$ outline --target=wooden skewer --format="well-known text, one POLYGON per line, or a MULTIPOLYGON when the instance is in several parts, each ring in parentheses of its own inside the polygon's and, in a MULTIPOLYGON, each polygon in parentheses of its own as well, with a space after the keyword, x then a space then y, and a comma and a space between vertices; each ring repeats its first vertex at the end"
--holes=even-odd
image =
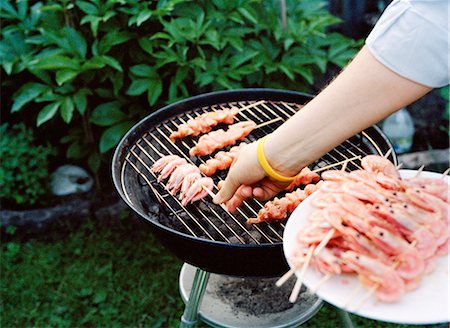
MULTIPOLYGON (((257 129, 273 123, 279 121, 283 119, 280 117, 260 124, 253 129, 257 129)), ((197 141, 193 141, 194 145, 197 146, 198 144, 198 142, 197 141)))
POLYGON ((385 155, 384 153, 384 158, 388 158, 389 156, 392 152, 392 148, 390 148, 386 153, 385 155))
POLYGON ((309 290, 313 293, 316 293, 318 289, 330 279, 333 275, 331 274, 325 274, 318 283, 309 290))
POLYGON ((361 159, 361 156, 358 155, 358 156, 353 157, 340 162, 335 163, 328 165, 324 167, 322 167, 312 171, 312 172, 317 173, 326 170, 330 168, 344 164, 346 164, 351 161, 359 159, 361 159))
POLYGON ((300 268, 300 264, 304 262, 304 259, 297 259, 295 265, 288 271, 278 280, 277 280, 275 284, 277 287, 281 287, 296 271, 297 270, 300 268))
POLYGON ((293 303, 297 300, 303 282, 303 278, 305 274, 314 251, 315 246, 311 246, 313 247, 310 247, 307 254, 300 273, 295 284, 289 299, 290 302, 293 303))
MULTIPOLYGON (((215 194, 205 186, 202 186, 202 188, 212 197, 210 198, 214 198, 215 196, 215 194)), ((220 205, 222 208, 223 209, 227 212, 229 212, 226 206, 222 203, 220 205)))
POLYGON ((398 170, 402 169, 400 168, 403 167, 403 163, 399 163, 396 167, 397 171, 398 170))
POLYGON ((442 179, 444 179, 448 174, 449 176, 450 171, 450 167, 446 169, 442 174, 442 179))
POLYGON ((266 102, 265 100, 261 100, 257 102, 240 108, 237 108, 240 110, 237 112, 240 112, 247 109, 255 107, 266 102))
POLYGON ((282 120, 282 118, 280 117, 275 119, 274 119, 260 124, 255 127, 255 129, 257 129, 263 127, 267 125, 269 125, 275 122, 282 120))
POLYGON ((318 255, 321 250, 325 247, 332 238, 335 232, 335 229, 333 228, 328 231, 328 232, 321 241, 316 248, 314 252, 314 255, 318 255))
POLYGON ((415 178, 416 178, 421 174, 424 169, 425 165, 422 165, 417 171, 414 177, 415 178))
MULTIPOLYGON (((380 287, 381 283, 379 282, 378 282, 373 286, 372 286, 360 300, 360 301, 356 306, 353 311, 357 311, 370 297, 376 290, 376 289, 380 287)), ((396 269, 400 264, 400 261, 395 261, 392 267, 392 269, 396 269)), ((417 240, 414 240, 410 245, 411 247, 415 247, 417 244, 417 240)), ((345 303, 348 304, 348 303, 349 302, 345 303)))
POLYGON ((369 289, 366 293, 359 301, 353 310, 353 312, 354 312, 360 309, 363 304, 369 299, 376 290, 377 289, 378 289, 380 285, 381 284, 377 283, 369 289))
POLYGON ((349 305, 357 295, 362 288, 362 286, 359 282, 356 287, 354 289, 350 294, 347 300, 344 304, 344 308, 348 308, 349 306, 349 305))

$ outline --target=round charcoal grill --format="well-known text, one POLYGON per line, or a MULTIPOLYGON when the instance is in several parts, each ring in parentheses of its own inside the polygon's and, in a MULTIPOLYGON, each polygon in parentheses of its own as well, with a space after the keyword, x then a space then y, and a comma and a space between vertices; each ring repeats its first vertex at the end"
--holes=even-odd
MULTIPOLYGON (((183 207, 178 199, 164 189, 164 180, 160 183, 156 181, 156 177, 150 170, 151 165, 162 156, 175 154, 185 158, 197 166, 212 157, 208 156, 190 158, 188 152, 198 138, 187 137, 172 143, 168 137, 179 125, 200 114, 225 108, 236 107, 241 109, 236 117, 236 121, 253 120, 259 125, 266 122, 273 122, 253 131, 244 141, 251 142, 273 131, 313 97, 296 92, 266 89, 246 89, 205 94, 187 99, 165 107, 150 115, 134 126, 124 137, 118 146, 114 155, 112 168, 114 183, 120 195, 131 208, 150 223, 161 242, 182 260, 208 272, 240 276, 279 276, 288 269, 282 250, 283 222, 262 223, 255 225, 248 225, 244 222, 250 217, 255 217, 263 203, 255 200, 248 200, 233 214, 214 204, 209 196, 199 202, 183 207), (158 220, 151 215, 149 209, 155 201, 159 203, 163 213, 158 220)), ((374 126, 347 140, 313 163, 308 167, 313 170, 349 160, 346 170, 360 169, 360 161, 351 159, 369 154, 378 154, 383 155, 390 151, 390 160, 397 165, 396 157, 391 144, 378 128, 374 126)), ((227 175, 225 170, 213 176, 215 185, 227 175)))

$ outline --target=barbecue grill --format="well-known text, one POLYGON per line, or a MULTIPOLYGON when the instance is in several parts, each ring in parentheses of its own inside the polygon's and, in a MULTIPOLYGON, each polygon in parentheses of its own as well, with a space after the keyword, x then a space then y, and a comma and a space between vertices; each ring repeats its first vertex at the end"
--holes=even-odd
MULTIPOLYGON (((310 95, 289 91, 266 89, 246 89, 211 93, 190 98, 167 106, 151 114, 134 126, 123 138, 115 151, 112 167, 113 180, 116 188, 123 199, 132 209, 149 222, 160 241, 182 260, 199 268, 206 272, 238 276, 279 276, 288 269, 282 250, 283 222, 262 223, 255 225, 246 225, 247 218, 256 216, 263 203, 256 200, 248 200, 233 214, 212 203, 209 196, 199 202, 183 207, 178 199, 164 189, 164 182, 157 182, 155 174, 149 171, 154 162, 165 155, 175 154, 198 166, 211 156, 190 157, 188 153, 197 138, 189 137, 173 142, 168 137, 181 124, 205 112, 234 107, 240 108, 235 121, 254 120, 259 126, 243 141, 250 142, 270 133, 299 110, 312 98, 310 95), (150 203, 159 202, 163 213, 158 221, 150 214, 150 203)), ((373 154, 384 155, 390 151, 389 159, 396 165, 397 160, 391 144, 377 127, 373 126, 350 138, 310 165, 312 171, 347 161, 346 171, 360 168, 358 157, 373 154)), ((214 176, 215 185, 227 175, 225 171, 214 176)))

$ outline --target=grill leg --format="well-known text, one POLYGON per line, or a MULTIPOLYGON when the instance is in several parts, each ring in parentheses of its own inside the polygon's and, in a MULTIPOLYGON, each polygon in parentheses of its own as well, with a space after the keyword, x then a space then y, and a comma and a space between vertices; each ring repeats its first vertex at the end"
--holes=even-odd
POLYGON ((210 273, 197 268, 195 274, 192 285, 192 288, 183 314, 181 318, 180 328, 185 328, 194 327, 197 321, 199 307, 201 303, 206 287, 210 274, 210 273))
POLYGON ((349 314, 349 313, 344 310, 340 309, 341 308, 336 308, 337 311, 341 319, 343 326, 343 327, 348 328, 354 328, 353 323, 349 314))

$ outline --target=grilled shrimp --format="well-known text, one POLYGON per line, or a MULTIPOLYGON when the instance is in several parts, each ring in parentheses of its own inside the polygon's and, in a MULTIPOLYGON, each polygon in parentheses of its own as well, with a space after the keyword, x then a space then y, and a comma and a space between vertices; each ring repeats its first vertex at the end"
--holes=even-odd
POLYGON ((185 206, 189 203, 192 203, 203 198, 208 195, 208 192, 203 188, 206 188, 211 191, 214 187, 214 183, 212 179, 208 177, 203 177, 194 182, 190 188, 186 191, 185 196, 182 200, 182 205, 185 206))
POLYGON ((153 164, 151 168, 151 172, 159 172, 167 165, 174 160, 179 159, 180 159, 180 157, 176 155, 169 155, 160 158, 153 164))
POLYGON ((185 196, 187 191, 191 186, 196 181, 201 178, 201 174, 199 172, 195 171, 186 175, 183 180, 181 187, 179 199, 181 200, 186 197, 185 196))
POLYGON ((395 256, 395 260, 398 264, 396 270, 402 278, 411 280, 421 275, 424 270, 424 262, 418 251, 402 238, 393 234, 389 231, 379 227, 373 227, 368 233, 369 238, 380 248, 387 254, 390 255, 395 256))
POLYGON ((175 171, 178 166, 188 163, 187 162, 184 158, 177 158, 179 159, 175 159, 167 164, 163 169, 160 174, 160 175, 157 180, 159 182, 168 177, 175 171))
POLYGON ((399 179, 400 177, 398 171, 395 167, 394 164, 387 159, 383 157, 376 155, 368 155, 361 159, 361 166, 367 171, 375 173, 379 173, 380 172, 388 176, 399 179))
POLYGON ((172 174, 166 185, 166 189, 173 194, 177 193, 180 189, 184 180, 185 177, 189 174, 195 172, 199 172, 199 170, 195 165, 189 164, 185 164, 178 166, 172 174))
POLYGON ((404 293, 406 291, 404 282, 398 273, 392 268, 373 258, 351 251, 342 252, 342 259, 350 263, 355 268, 359 275, 361 283, 371 286, 377 284, 378 286, 375 293, 378 299, 385 302, 393 302, 399 299, 404 293))

